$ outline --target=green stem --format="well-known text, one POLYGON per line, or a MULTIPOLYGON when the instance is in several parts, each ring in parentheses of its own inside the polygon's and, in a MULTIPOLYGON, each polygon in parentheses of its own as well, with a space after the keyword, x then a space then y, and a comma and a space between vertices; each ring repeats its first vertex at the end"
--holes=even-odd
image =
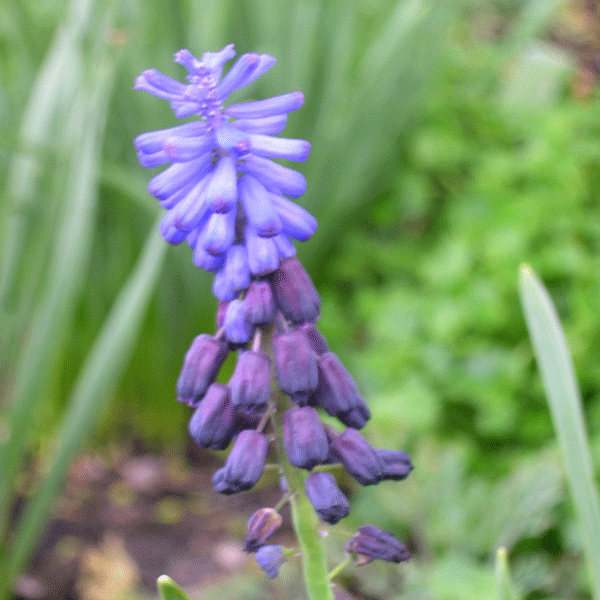
POLYGON ((323 538, 319 535, 320 524, 314 509, 305 494, 304 487, 305 476, 301 470, 294 467, 288 462, 283 445, 281 422, 274 417, 277 427, 279 453, 288 489, 291 493, 290 502, 293 525, 299 545, 302 550, 303 574, 308 595, 311 600, 334 600, 333 592, 329 582, 325 550, 323 546, 323 538))
POLYGON ((329 573, 328 577, 331 581, 334 578, 342 571, 352 562, 352 558, 351 556, 347 556, 347 558, 329 573))
MULTIPOLYGON (((302 552, 303 572, 305 584, 310 600, 335 600, 329 580, 327 569, 327 559, 322 538, 319 533, 320 523, 312 505, 305 494, 305 475, 303 471, 292 466, 288 461, 283 442, 283 428, 281 414, 287 407, 283 395, 274 382, 272 396, 278 409, 271 417, 277 438, 277 450, 280 463, 282 467, 288 491, 293 526, 299 546, 302 552)), ((272 364, 274 364, 271 342, 274 332, 272 326, 263 332, 261 343, 261 349, 271 357, 272 364)), ((275 376, 271 380, 276 381, 275 376)))

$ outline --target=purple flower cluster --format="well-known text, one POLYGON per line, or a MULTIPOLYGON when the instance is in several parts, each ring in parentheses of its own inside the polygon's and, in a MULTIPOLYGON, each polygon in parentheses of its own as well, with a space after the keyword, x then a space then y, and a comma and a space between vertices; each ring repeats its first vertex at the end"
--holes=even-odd
POLYGON ((140 163, 147 168, 173 163, 168 168, 151 179, 147 188, 167 211, 160 227, 163 237, 174 245, 186 240, 193 250, 193 260, 197 266, 216 274, 212 290, 219 300, 232 301, 248 288, 253 277, 263 277, 275 271, 282 260, 296 255, 291 239, 305 241, 313 235, 317 224, 313 216, 285 196, 299 197, 306 191, 306 182, 302 174, 272 161, 273 158, 302 162, 308 158, 311 146, 304 140, 273 137, 285 128, 288 113, 298 109, 304 101, 303 93, 294 92, 262 100, 223 106, 229 94, 252 83, 276 63, 270 55, 243 54, 222 78, 224 64, 235 56, 234 46, 230 44, 218 52, 206 52, 199 61, 187 49, 175 53, 175 61, 186 68, 188 84, 181 83, 153 69, 147 70, 138 77, 134 87, 169 101, 177 117, 200 117, 182 125, 139 135, 135 141, 140 163))
MULTIPOLYGON (((147 167, 173 164, 150 181, 148 189, 168 212, 161 222, 161 234, 173 245, 187 239, 196 265, 215 273, 213 292, 219 301, 216 335, 198 334, 187 352, 177 386, 178 400, 195 409, 188 426, 190 435, 200 447, 222 450, 234 443, 224 465, 213 476, 214 489, 226 495, 251 489, 262 476, 273 435, 264 432, 278 417, 287 459, 292 466, 309 471, 305 481, 305 493, 322 520, 333 525, 349 514, 349 503, 327 466, 338 463, 362 486, 406 478, 413 467, 406 452, 373 448, 359 432, 370 418, 369 410, 352 377, 316 327, 321 301, 310 277, 296 257, 291 239, 308 240, 317 228, 314 217, 284 196, 300 197, 307 187, 303 175, 269 160, 275 157, 298 161, 308 158, 309 142, 272 137, 283 130, 288 114, 304 102, 300 92, 224 107, 228 94, 251 83, 276 62, 269 55, 243 54, 223 78, 223 65, 235 55, 232 44, 217 53, 205 53, 200 61, 183 49, 174 58, 189 71, 187 86, 151 69, 137 78, 135 87, 170 101, 177 117, 200 117, 177 127, 143 134, 135 139, 140 162, 147 167), (215 380, 230 352, 237 352, 235 370, 226 385, 215 380), (348 427, 341 433, 320 422, 319 408, 348 427), (272 392, 272 374, 289 400, 279 406, 272 392)), ((275 509, 263 508, 250 518, 244 546, 272 578, 288 553, 281 546, 265 546, 269 535, 281 525, 281 517, 275 509)), ((402 545, 370 525, 361 529, 346 548, 364 562, 371 559, 404 560, 408 555, 402 545)))

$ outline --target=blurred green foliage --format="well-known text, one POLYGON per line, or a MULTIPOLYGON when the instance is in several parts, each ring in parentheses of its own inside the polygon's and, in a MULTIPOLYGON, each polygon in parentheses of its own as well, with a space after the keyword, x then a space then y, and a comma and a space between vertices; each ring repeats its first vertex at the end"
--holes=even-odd
MULTIPOLYGON (((298 251, 323 296, 321 329, 357 380, 375 415, 365 431, 372 443, 410 450, 417 468, 405 483, 355 490, 351 524, 370 522, 408 537, 423 562, 407 567, 403 590, 388 566, 377 566, 361 589, 384 598, 422 598, 423 589, 439 600, 492 597, 495 587, 492 561, 498 546, 507 546, 517 589, 527 597, 585 597, 586 579, 575 567, 581 550, 572 514, 565 503, 563 472, 554 445, 552 427, 518 302, 516 273, 522 260, 531 263, 549 287, 565 327, 582 389, 597 469, 600 463, 599 399, 600 290, 600 121, 597 89, 580 98, 572 91, 578 56, 550 42, 570 19, 559 10, 562 3, 537 0, 361 0, 231 1, 53 0, 44 2, 5 0, 0 23, 0 187, 3 191, 0 230, 0 385, 6 400, 0 406, 0 444, 11 438, 11 407, 20 393, 19 373, 35 372, 24 379, 21 410, 26 421, 19 460, 42 457, 42 472, 55 456, 57 435, 76 416, 83 374, 100 374, 87 396, 84 420, 98 446, 114 439, 143 439, 146 447, 184 446, 188 410, 174 401, 174 386, 184 353, 195 334, 214 329, 215 300, 210 295, 211 278, 193 267, 187 246, 168 250, 164 263, 147 238, 160 211, 145 189, 150 173, 138 165, 131 139, 139 133, 176 124, 167 102, 131 89, 136 75, 151 66, 180 80, 183 70, 172 62, 172 53, 185 46, 197 55, 235 41, 237 52, 267 52, 277 57, 277 65, 239 100, 302 90, 307 103, 291 117, 285 136, 309 139, 314 151, 302 169, 310 187, 302 202, 319 219, 318 234, 298 251), (96 349, 116 357, 118 364, 89 359, 96 349), (139 305, 139 326, 126 310, 139 305), (46 345, 34 347, 41 333, 46 345)), ((74 436, 73 453, 89 431, 83 428, 74 436)))

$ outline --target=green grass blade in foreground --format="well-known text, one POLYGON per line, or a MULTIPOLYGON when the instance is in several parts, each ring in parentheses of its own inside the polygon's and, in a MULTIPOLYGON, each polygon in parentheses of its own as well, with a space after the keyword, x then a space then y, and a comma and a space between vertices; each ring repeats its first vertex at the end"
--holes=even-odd
POLYGON ((497 600, 518 600, 520 596, 516 592, 511 577, 508 564, 507 552, 505 548, 501 547, 496 552, 495 570, 497 594, 497 600))
POLYGON ((551 300, 542 283, 528 265, 523 265, 520 271, 519 288, 526 321, 549 402, 552 417, 558 436, 570 489, 576 509, 586 558, 589 566, 593 599, 600 600, 600 511, 589 446, 586 433, 579 389, 576 380, 570 354, 562 328, 551 300))
POLYGON ((182 588, 175 583, 171 578, 166 575, 161 575, 157 580, 157 585, 160 597, 161 600, 190 600, 189 598, 182 588))
POLYGON ((59 447, 47 476, 25 509, 16 529, 15 541, 8 556, 5 576, 0 583, 0 599, 5 597, 8 584, 22 569, 40 532, 53 500, 63 481, 65 472, 72 457, 92 430, 126 367, 162 267, 164 257, 168 246, 160 237, 157 220, 148 238, 134 271, 122 289, 111 312, 108 316, 74 386, 58 435, 59 447))

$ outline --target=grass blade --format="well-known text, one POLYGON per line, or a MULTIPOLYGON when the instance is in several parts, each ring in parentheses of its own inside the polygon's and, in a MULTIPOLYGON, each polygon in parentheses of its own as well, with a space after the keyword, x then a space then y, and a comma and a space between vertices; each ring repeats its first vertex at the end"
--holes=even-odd
POLYGON ((521 299, 526 321, 550 406, 551 415, 558 437, 565 465, 568 482, 578 517, 585 555, 589 566, 593 598, 600 600, 600 511, 589 446, 586 433, 579 389, 576 380, 570 354, 562 328, 551 300, 542 283, 528 265, 522 265, 519 282, 521 299))
POLYGON ((518 600, 519 596, 515 591, 509 570, 507 552, 505 548, 501 547, 496 551, 495 572, 496 579, 497 599, 500 600, 518 600))
POLYGON ((168 246, 160 237, 157 220, 134 271, 124 286, 95 343, 84 365, 68 401, 65 415, 57 436, 60 445, 46 478, 27 506, 16 530, 15 541, 7 558, 6 572, 0 585, 0 598, 5 597, 7 585, 22 569, 47 515, 52 501, 62 484, 65 472, 72 457, 93 428, 105 405, 124 371, 142 323, 148 303, 156 285, 168 246))

